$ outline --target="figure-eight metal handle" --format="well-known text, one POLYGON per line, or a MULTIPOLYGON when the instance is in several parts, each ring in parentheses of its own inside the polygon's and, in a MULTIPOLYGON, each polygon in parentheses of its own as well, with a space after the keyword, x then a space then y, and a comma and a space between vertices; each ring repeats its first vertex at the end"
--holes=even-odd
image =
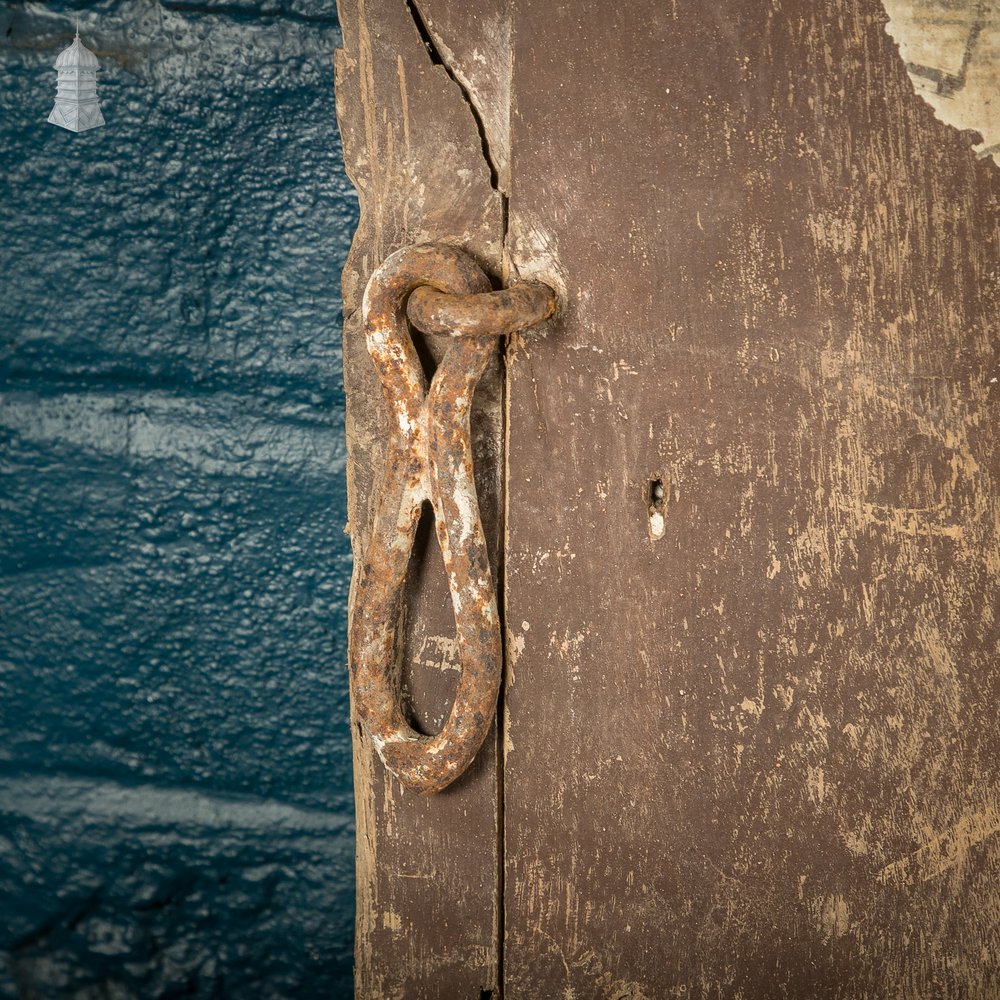
POLYGON ((474 481, 470 421, 473 392, 495 350, 496 338, 543 321, 556 311, 556 295, 544 283, 526 282, 492 293, 488 278, 469 256, 443 244, 421 244, 394 252, 370 278, 362 304, 367 346, 381 382, 389 419, 389 438, 381 495, 354 595, 350 661, 355 706, 384 764, 405 785, 426 794, 442 790, 464 772, 483 743, 494 717, 501 676, 501 644, 496 598, 474 481), (397 631, 406 574, 423 501, 430 500, 454 609, 461 674, 450 716, 439 734, 427 737, 415 731, 404 718, 394 678, 397 631), (445 332, 456 338, 443 357, 428 387, 407 326, 407 314, 414 325, 428 332, 445 332))

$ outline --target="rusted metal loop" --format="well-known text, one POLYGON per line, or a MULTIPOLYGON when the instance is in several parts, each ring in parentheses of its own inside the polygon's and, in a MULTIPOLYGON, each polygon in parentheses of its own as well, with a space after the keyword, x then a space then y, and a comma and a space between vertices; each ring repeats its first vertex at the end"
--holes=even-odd
POLYGON ((407 305, 407 314, 411 323, 424 333, 443 334, 454 336, 506 336, 540 323, 554 315, 557 309, 556 293, 547 285, 540 282, 526 281, 498 291, 474 294, 449 294, 428 286, 418 288, 410 295, 407 305))
POLYGON ((385 471, 371 536, 360 567, 350 629, 350 659, 354 704, 381 759, 403 784, 424 793, 440 791, 462 774, 474 758, 492 725, 501 677, 501 642, 495 593, 473 476, 470 412, 475 387, 497 347, 494 333, 460 337, 445 352, 428 387, 406 324, 405 304, 423 285, 450 296, 473 297, 490 291, 489 280, 470 257, 452 247, 426 243, 395 252, 371 275, 362 304, 367 345, 381 382, 390 424, 385 471), (407 570, 422 504, 429 499, 452 598, 461 671, 452 710, 440 734, 429 736, 415 732, 403 715, 395 683, 396 635, 407 570))

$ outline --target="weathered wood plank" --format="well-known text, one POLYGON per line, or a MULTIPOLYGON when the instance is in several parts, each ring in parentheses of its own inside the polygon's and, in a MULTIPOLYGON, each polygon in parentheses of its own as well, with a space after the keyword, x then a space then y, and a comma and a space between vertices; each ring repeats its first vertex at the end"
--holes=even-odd
POLYGON ((507 668, 505 716, 505 998, 994 997, 1000 992, 1000 796, 996 763, 1000 756, 1000 545, 998 172, 916 97, 875 0, 741 0, 723 3, 560 4, 515 0, 509 249, 512 266, 557 281, 566 291, 566 311, 547 338, 518 337, 508 352, 507 668), (651 540, 648 483, 660 479, 665 495, 663 537, 651 540))
MULTIPOLYGON (((380 391, 360 327, 360 302, 369 275, 393 250, 411 243, 437 239, 467 249, 493 276, 499 273, 503 227, 503 200, 491 184, 491 165, 484 157, 478 122, 451 67, 451 76, 424 42, 428 27, 420 10, 402 0, 340 0, 344 45, 336 57, 337 104, 347 169, 360 194, 361 221, 343 277, 345 308, 344 355, 349 450, 349 517, 356 566, 364 553, 383 468, 384 416, 380 391)), ((360 998, 479 998, 498 984, 498 816, 496 736, 489 737, 472 769, 449 790, 427 799, 406 792, 382 767, 360 726, 355 725, 355 790, 358 822, 356 992, 360 998)), ((452 608, 440 556, 428 522, 422 530, 409 577, 401 670, 416 720, 430 732, 439 729, 449 711, 457 677, 452 608)), ((473 417, 478 486, 486 531, 496 563, 500 525, 501 396, 498 364, 484 376, 476 396, 473 417)), ((447 51, 465 58, 471 51, 461 37, 453 37, 447 51)), ((442 344, 427 343, 428 357, 439 357, 442 344)), ((495 6, 483 1, 482 12, 493 15, 495 6)))

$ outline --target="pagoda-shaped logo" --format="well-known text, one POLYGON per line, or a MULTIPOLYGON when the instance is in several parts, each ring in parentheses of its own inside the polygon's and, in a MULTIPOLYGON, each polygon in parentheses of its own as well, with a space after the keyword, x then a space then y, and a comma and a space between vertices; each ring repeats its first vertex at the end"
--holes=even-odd
POLYGON ((98 103, 96 87, 96 76, 99 65, 96 55, 81 43, 78 27, 74 42, 58 55, 55 65, 58 72, 57 95, 48 122, 75 132, 80 132, 106 124, 98 103))

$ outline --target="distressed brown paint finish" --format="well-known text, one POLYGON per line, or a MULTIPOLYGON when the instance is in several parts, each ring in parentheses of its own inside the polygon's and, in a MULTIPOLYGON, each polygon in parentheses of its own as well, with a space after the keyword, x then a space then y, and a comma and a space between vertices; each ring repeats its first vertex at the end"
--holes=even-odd
MULTIPOLYGON (((384 453, 382 411, 355 310, 370 271, 401 245, 435 238, 470 247, 495 278, 501 259, 502 191, 510 190, 510 273, 556 283, 569 307, 543 342, 515 336, 510 347, 505 764, 506 997, 992 997, 997 995, 1000 705, 998 606, 998 188, 996 172, 915 98, 875 2, 633 3, 626 14, 599 4, 518 2, 511 50, 503 11, 438 3, 342 5, 346 44, 337 65, 347 164, 361 191, 365 216, 344 278, 354 550, 363 551, 384 453), (506 146, 506 79, 514 57, 513 164, 506 146)), ((401 797, 359 732, 356 752, 359 820, 359 996, 466 997, 497 985, 496 777, 489 751, 441 798, 401 797)), ((440 728, 455 692, 447 586, 434 550, 411 567, 402 673, 429 731, 440 728)), ((495 372, 478 394, 477 487, 494 530, 500 426, 495 372)))
POLYGON ((1000 647, 1000 545, 998 172, 915 96, 878 4, 870 0, 592 3, 515 0, 509 249, 512 269, 560 283, 567 305, 548 339, 514 338, 508 354, 507 676, 505 746, 505 998, 991 998, 1000 995, 1000 647), (650 531, 655 483, 662 488, 663 537, 650 531))
MULTIPOLYGON (((503 222, 502 196, 493 188, 477 120, 459 86, 427 50, 416 17, 402 0, 340 0, 343 46, 336 58, 337 107, 347 170, 359 190, 362 218, 343 277, 345 309, 344 353, 349 461, 348 487, 350 526, 357 574, 371 534, 388 438, 379 382, 365 345, 360 309, 363 291, 373 270, 400 246, 440 240, 469 252, 495 281, 499 276, 503 222)), ((358 826, 356 992, 362 998, 472 998, 498 985, 498 826, 496 736, 494 728, 468 771, 442 794, 427 798, 404 790, 384 768, 359 723, 355 728, 355 790, 358 826)), ((451 710, 458 676, 454 616, 441 558, 427 524, 420 525, 408 574, 398 659, 408 709, 421 731, 438 732, 451 710)), ((476 485, 491 562, 497 568, 500 499, 501 405, 497 359, 492 360, 474 397, 472 424, 476 485)), ((447 345, 432 336, 419 346, 427 359, 440 357, 447 345)), ((472 3, 466 25, 481 53, 489 51, 476 31, 477 3, 472 3)), ((473 43, 456 36, 450 44, 471 57, 473 43)), ((433 4, 421 3, 424 16, 433 23, 433 4)), ((507 47, 498 57, 507 65, 507 47)))

